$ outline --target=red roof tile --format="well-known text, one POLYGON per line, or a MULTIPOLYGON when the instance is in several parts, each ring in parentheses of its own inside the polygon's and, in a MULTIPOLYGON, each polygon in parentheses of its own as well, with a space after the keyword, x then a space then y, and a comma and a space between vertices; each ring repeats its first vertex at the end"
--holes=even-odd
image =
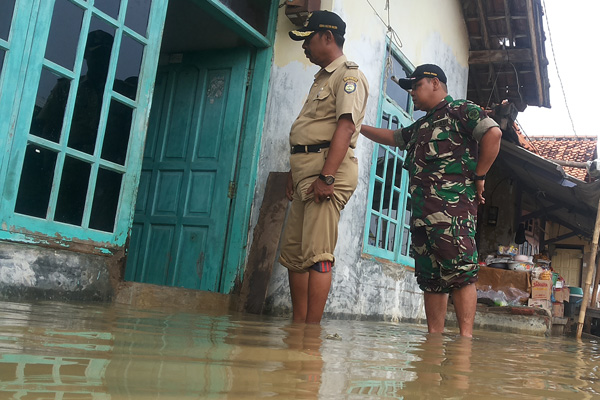
MULTIPOLYGON (((598 139, 594 136, 579 136, 557 137, 552 136, 544 137, 536 136, 538 137, 529 137, 531 144, 536 150, 535 152, 546 159, 579 162, 585 162, 593 160, 597 158, 596 149, 598 139)), ((563 167, 566 173, 583 181, 587 181, 587 171, 585 168, 563 167)))

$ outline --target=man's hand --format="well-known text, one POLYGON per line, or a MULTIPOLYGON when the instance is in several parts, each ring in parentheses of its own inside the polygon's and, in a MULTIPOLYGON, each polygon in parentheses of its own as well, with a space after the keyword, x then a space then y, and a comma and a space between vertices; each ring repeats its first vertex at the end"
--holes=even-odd
POLYGON ((311 185, 307 190, 307 195, 314 193, 314 199, 315 203, 319 203, 323 201, 331 200, 331 196, 333 196, 334 190, 334 184, 328 185, 320 179, 318 177, 311 185))
POLYGON ((475 181, 476 193, 476 199, 479 205, 480 204, 485 204, 485 199, 483 196, 485 181, 486 180, 477 180, 475 181))
POLYGON ((285 190, 286 196, 287 197, 289 201, 292 201, 294 192, 293 181, 291 170, 288 174, 288 177, 285 190))

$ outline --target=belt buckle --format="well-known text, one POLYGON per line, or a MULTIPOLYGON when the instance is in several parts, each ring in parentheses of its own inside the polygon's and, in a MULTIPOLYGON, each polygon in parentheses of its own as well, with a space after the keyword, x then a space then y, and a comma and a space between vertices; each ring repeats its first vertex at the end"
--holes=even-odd
POLYGON ((306 153, 310 152, 308 150, 308 145, 304 145, 304 149, 305 151, 304 152, 306 153))

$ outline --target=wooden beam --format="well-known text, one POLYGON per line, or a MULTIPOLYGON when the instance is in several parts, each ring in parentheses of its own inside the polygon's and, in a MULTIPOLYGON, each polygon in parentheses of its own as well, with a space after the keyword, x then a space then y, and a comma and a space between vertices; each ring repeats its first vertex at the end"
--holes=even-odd
POLYGON ((289 203, 282 188, 287 184, 288 172, 270 172, 266 184, 263 201, 259 213, 258 221, 254 229, 253 241, 251 246, 241 287, 237 310, 255 314, 262 314, 273 266, 275 264, 278 246, 287 208, 289 203))
POLYGON ((567 208, 564 206, 558 205, 554 205, 550 207, 545 207, 541 210, 536 211, 522 216, 520 218, 520 222, 523 222, 533 218, 537 218, 548 214, 553 211, 556 211, 563 208, 567 208))
MULTIPOLYGON (((592 282, 593 275, 596 269, 596 258, 600 233, 600 201, 599 201, 596 214, 596 218, 592 242, 592 246, 587 267, 587 269, 585 284, 583 290, 584 292, 578 321, 576 339, 581 339, 588 301, 590 297, 590 289, 592 282)), ((591 304, 592 308, 596 304, 591 304)), ((600 271, 596 271, 596 273, 600 273, 600 271)), ((594 288, 595 291, 598 288, 594 288)))
POLYGON ((510 9, 509 0, 504 0, 504 5, 506 24, 508 37, 510 42, 510 47, 514 47, 514 38, 512 28, 511 17, 511 13, 510 9))
POLYGON ((571 233, 564 234, 555 238, 545 240, 545 245, 546 245, 558 242, 559 241, 564 240, 577 235, 575 232, 569 232, 571 233))
POLYGON ((487 23, 483 7, 482 0, 477 0, 478 14, 479 21, 480 25, 480 30, 482 34, 484 45, 486 49, 490 49, 489 34, 488 36, 487 27, 487 23))
POLYGON ((469 52, 469 65, 480 64, 496 63, 519 62, 532 62, 533 60, 531 50, 526 48, 524 49, 511 49, 489 50, 474 50, 469 52))
MULTIPOLYGON (((480 22, 480 29, 482 33, 485 48, 488 50, 491 50, 490 42, 488 33, 487 28, 487 22, 483 6, 482 0, 477 0, 478 15, 480 22)), ((492 94, 495 94, 495 99, 497 103, 500 103, 500 99, 496 84, 496 78, 495 69, 492 63, 488 63, 489 69, 489 74, 492 81, 492 86, 493 90, 492 94)), ((485 104, 480 104, 481 107, 487 108, 491 99, 491 94, 486 101, 485 99, 485 104)))
POLYGON ((539 53, 537 45, 534 14, 533 0, 526 0, 529 29, 530 34, 531 48, 533 55, 533 61, 535 68, 534 70, 535 72, 537 87, 538 99, 539 105, 544 104, 543 91, 541 73, 539 59, 539 53))

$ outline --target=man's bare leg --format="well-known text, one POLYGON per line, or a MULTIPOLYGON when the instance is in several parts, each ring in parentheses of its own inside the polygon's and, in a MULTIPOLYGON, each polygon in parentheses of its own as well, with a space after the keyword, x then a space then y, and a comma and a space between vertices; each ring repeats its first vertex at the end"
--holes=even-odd
POLYGON ((331 285, 332 276, 331 271, 325 272, 319 272, 311 269, 309 270, 308 291, 308 302, 306 318, 305 322, 311 324, 311 323, 316 324, 320 323, 326 303, 331 285))
POLYGON ((308 295, 309 273, 298 273, 288 270, 290 290, 293 310, 293 322, 300 323, 304 323, 306 320, 308 304, 308 295))
POLYGON ((424 295, 425 310, 426 314, 428 329, 428 333, 443 333, 444 329, 446 312, 447 310, 448 294, 443 293, 425 292, 424 295))
POLYGON ((472 337, 477 301, 477 294, 475 284, 470 284, 459 289, 455 289, 452 293, 453 302, 459 326, 461 336, 472 337))

